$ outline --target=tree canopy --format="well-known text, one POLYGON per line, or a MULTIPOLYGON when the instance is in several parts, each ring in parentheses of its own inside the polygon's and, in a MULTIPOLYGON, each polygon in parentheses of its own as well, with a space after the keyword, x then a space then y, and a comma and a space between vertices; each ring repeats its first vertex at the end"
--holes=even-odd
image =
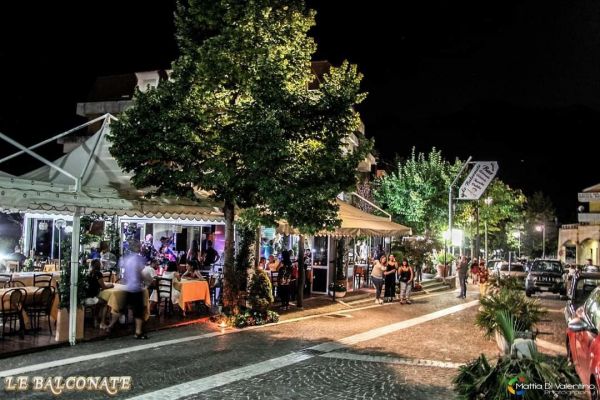
POLYGON ((345 140, 359 125, 359 116, 353 107, 364 98, 359 89, 361 77, 355 66, 345 63, 339 68, 331 68, 315 90, 308 90, 310 83, 316 78, 311 69, 311 59, 317 48, 308 32, 315 23, 315 13, 298 0, 190 0, 178 2, 175 23, 180 55, 173 63, 170 79, 149 90, 136 92, 133 107, 125 111, 114 126, 110 137, 113 143, 111 151, 123 169, 132 172, 132 181, 138 188, 152 188, 150 195, 175 195, 195 198, 195 191, 200 188, 209 191, 214 199, 222 202, 226 221, 225 271, 233 267, 233 219, 236 208, 259 207, 274 218, 281 216, 298 226, 308 230, 337 224, 337 208, 333 200, 339 191, 353 182, 357 164, 365 155, 368 145, 363 140, 355 151, 349 151, 345 140))

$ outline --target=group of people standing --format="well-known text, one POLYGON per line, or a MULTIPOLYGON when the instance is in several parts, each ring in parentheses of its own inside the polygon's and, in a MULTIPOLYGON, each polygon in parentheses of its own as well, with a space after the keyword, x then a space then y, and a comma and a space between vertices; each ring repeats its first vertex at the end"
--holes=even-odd
POLYGON ((466 298, 467 284, 468 273, 471 272, 473 283, 479 282, 480 297, 482 297, 486 295, 489 284, 489 272, 484 261, 479 261, 475 258, 472 262, 465 256, 461 256, 459 263, 457 265, 457 274, 460 286, 460 294, 456 297, 464 299, 466 298))
POLYGON ((386 255, 382 255, 375 262, 371 274, 371 278, 376 290, 376 295, 375 304, 382 304, 385 302, 392 302, 396 296, 396 283, 398 282, 400 286, 400 291, 399 298, 401 304, 412 304, 410 297, 415 276, 413 267, 409 265, 408 261, 405 257, 399 265, 394 255, 390 254, 389 259, 386 255), (382 290, 384 287, 384 298, 381 297, 382 290))

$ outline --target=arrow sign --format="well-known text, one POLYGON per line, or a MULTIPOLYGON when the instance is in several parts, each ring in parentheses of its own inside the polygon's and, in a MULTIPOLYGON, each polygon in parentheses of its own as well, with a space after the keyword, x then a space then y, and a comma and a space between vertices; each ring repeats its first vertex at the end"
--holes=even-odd
POLYGON ((486 161, 484 162, 475 162, 473 168, 459 189, 459 199, 464 200, 476 200, 480 198, 490 183, 496 175, 498 170, 498 163, 494 161, 486 161))

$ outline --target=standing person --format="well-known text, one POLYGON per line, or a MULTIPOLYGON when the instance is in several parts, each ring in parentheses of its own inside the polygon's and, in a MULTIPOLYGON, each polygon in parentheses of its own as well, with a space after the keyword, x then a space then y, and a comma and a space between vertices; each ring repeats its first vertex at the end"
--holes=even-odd
POLYGON ((287 310, 289 306, 290 294, 290 288, 292 277, 293 268, 289 253, 286 249, 282 253, 282 261, 281 265, 278 270, 278 292, 281 302, 281 306, 282 310, 287 310))
POLYGON ((418 261, 414 267, 414 273, 415 277, 414 282, 419 282, 419 284, 422 280, 422 266, 418 261))
POLYGON ((390 297, 391 297, 390 301, 394 301, 393 300, 396 296, 396 289, 397 283, 396 285, 397 277, 397 273, 399 266, 398 262, 393 254, 390 254, 388 260, 388 266, 390 266, 394 268, 394 277, 393 288, 391 288, 392 292, 390 297))
POLYGON ((457 273, 459 281, 460 287, 460 294, 456 297, 466 299, 466 292, 467 288, 466 288, 468 269, 468 262, 466 256, 461 256, 460 261, 457 265, 457 273))
POLYGON ((142 244, 142 256, 144 256, 145 257, 147 261, 151 261, 152 259, 156 258, 157 254, 157 251, 153 243, 153 235, 151 234, 147 234, 143 243, 142 244))
MULTIPOLYGON (((135 323, 135 338, 144 340, 149 338, 143 331, 143 321, 145 304, 144 303, 144 286, 142 272, 146 263, 146 259, 140 255, 141 246, 139 241, 135 240, 129 243, 129 248, 131 253, 124 257, 122 263, 124 270, 125 291, 127 292, 127 305, 132 307, 135 323)), ((110 330, 116 321, 113 313, 113 320, 109 326, 110 330)))
POLYGON ((197 240, 193 240, 190 248, 187 253, 186 258, 186 260, 188 263, 194 260, 199 263, 200 256, 200 252, 197 240))
POLYGON ((384 302, 392 302, 395 296, 395 291, 396 275, 397 271, 395 265, 397 265, 394 260, 394 266, 390 262, 393 255, 392 255, 386 266, 386 269, 384 273, 385 287, 385 295, 384 302))
POLYGON ((383 304, 383 300, 381 298, 381 293, 384 280, 384 273, 387 268, 387 258, 384 254, 380 259, 376 260, 373 266, 371 273, 371 279, 376 290, 376 295, 375 304, 383 304))
POLYGON ((487 293, 487 290, 489 285, 488 280, 489 282, 489 272, 484 262, 480 262, 478 269, 478 277, 480 294, 480 298, 484 298, 487 293))
POLYGON ((470 270, 471 274, 471 279, 473 284, 474 284, 478 283, 479 269, 479 264, 477 260, 478 259, 473 259, 470 270))
MULTIPOLYGON (((281 265, 281 263, 274 255, 270 255, 269 257, 269 261, 267 265, 267 270, 271 271, 272 272, 277 272, 281 265)), ((283 258, 283 254, 282 252, 282 256, 283 258)))
POLYGON ((412 268, 409 264, 407 259, 404 258, 398 270, 398 273, 400 285, 400 304, 411 304, 410 296, 412 288, 414 277, 414 273, 412 268))
POLYGON ((207 248, 204 257, 204 267, 211 267, 220 260, 220 257, 217 251, 213 248, 213 244, 211 240, 207 240, 207 248))

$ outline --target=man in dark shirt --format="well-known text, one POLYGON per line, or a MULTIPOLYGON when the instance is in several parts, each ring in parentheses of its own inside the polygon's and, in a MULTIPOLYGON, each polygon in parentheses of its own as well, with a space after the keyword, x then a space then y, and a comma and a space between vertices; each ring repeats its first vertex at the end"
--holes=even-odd
POLYGON ((467 276, 469 265, 467 258, 465 256, 461 256, 460 260, 457 266, 457 273, 460 285, 460 294, 457 298, 466 298, 466 290, 467 290, 466 286, 467 276))
POLYGON ((204 267, 209 267, 219 261, 220 257, 218 253, 213 247, 212 241, 209 240, 207 243, 207 247, 204 259, 204 267))

